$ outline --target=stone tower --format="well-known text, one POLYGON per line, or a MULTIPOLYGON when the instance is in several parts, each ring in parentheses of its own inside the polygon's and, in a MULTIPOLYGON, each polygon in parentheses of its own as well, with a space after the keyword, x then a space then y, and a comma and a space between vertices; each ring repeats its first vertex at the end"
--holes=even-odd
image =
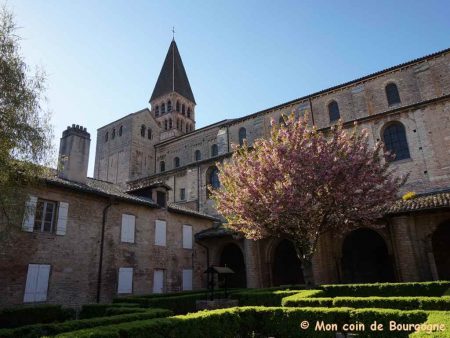
POLYGON ((161 141, 191 132, 195 129, 195 107, 196 103, 175 40, 172 40, 163 65, 154 89, 150 99, 151 112, 158 123, 161 129, 160 139, 161 141))

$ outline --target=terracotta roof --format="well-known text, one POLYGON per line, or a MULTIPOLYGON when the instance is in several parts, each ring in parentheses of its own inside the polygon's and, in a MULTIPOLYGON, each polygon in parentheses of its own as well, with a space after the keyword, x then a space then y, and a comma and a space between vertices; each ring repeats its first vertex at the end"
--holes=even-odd
POLYGON ((154 89, 150 99, 150 101, 169 93, 176 92, 191 101, 195 103, 194 96, 185 70, 175 41, 172 40, 160 73, 154 89))
POLYGON ((222 225, 221 225, 217 227, 213 227, 199 232, 195 234, 195 238, 198 240, 220 237, 230 236, 236 233, 227 228, 222 225))
POLYGON ((406 200, 401 199, 388 208, 385 214, 388 215, 402 214, 407 213, 421 211, 437 209, 450 209, 450 190, 443 190, 422 194, 416 195, 416 197, 406 200))
POLYGON ((167 209, 170 211, 182 214, 205 218, 211 220, 218 222, 220 221, 220 220, 210 215, 185 207, 181 206, 181 205, 173 203, 169 203, 167 209))

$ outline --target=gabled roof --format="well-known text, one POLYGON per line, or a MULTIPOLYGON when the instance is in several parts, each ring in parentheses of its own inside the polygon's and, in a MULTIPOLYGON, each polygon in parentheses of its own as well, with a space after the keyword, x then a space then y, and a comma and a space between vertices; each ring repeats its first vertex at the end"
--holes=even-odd
POLYGON ((154 89, 150 99, 150 102, 157 98, 169 93, 175 92, 195 103, 194 96, 190 86, 189 81, 180 56, 175 40, 172 40, 160 73, 154 89))

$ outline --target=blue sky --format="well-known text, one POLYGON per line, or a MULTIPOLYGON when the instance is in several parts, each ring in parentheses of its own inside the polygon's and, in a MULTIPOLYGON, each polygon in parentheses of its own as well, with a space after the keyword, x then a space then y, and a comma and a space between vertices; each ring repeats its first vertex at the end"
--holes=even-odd
POLYGON ((198 128, 223 119, 246 115, 367 74, 450 47, 450 1, 345 1, 205 1, 47 0, 10 0, 6 3, 15 13, 22 42, 22 54, 31 66, 42 66, 47 72, 48 104, 53 114, 56 149, 62 131, 72 123, 84 125, 92 135, 89 175, 93 172, 97 128, 123 116, 146 107, 172 37, 171 28, 175 26, 175 37, 197 102, 196 115, 198 128))

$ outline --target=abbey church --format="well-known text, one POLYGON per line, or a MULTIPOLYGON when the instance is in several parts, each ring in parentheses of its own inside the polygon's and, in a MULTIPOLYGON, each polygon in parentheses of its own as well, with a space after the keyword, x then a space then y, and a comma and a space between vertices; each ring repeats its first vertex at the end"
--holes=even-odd
MULTIPOLYGON (((371 142, 382 140, 387 148, 397 154, 392 166, 396 172, 410 175, 403 192, 411 191, 417 194, 416 199, 400 202, 384 218, 385 227, 381 229, 361 229, 332 238, 323 238, 314 266, 316 280, 322 283, 342 282, 402 281, 450 279, 450 252, 445 243, 450 240, 450 77, 450 51, 446 50, 412 61, 242 117, 222 121, 196 129, 195 118, 196 102, 176 42, 172 40, 149 102, 151 106, 98 129, 94 177, 122 185, 134 193, 143 194, 154 185, 161 184, 167 187, 169 201, 217 217, 213 202, 209 199, 207 186, 220 187, 216 164, 230 157, 233 144, 242 144, 244 138, 251 144, 255 139, 269 135, 271 118, 278 122, 283 114, 307 115, 319 129, 325 129, 340 118, 350 127, 355 122, 371 131, 371 142)), ((231 266, 240 273, 235 278, 236 286, 258 287, 302 282, 301 270, 289 241, 280 238, 263 240, 258 242, 248 241, 228 232, 226 228, 216 227, 196 234, 196 239, 208 245, 214 264, 231 266)))
POLYGON ((257 112, 196 128, 196 101, 175 40, 170 45, 147 107, 97 129, 94 178, 86 178, 91 136, 83 126, 73 125, 62 134, 59 156, 65 163, 50 177, 45 178, 45 187, 31 192, 21 230, 13 237, 0 261, 0 284, 6 296, 0 300, 0 306, 40 301, 76 306, 91 302, 107 302, 120 295, 168 292, 206 288, 205 270, 209 265, 228 266, 236 273, 230 278, 230 286, 252 288, 304 283, 301 265, 288 238, 274 238, 252 241, 228 230, 210 198, 208 187, 220 189, 217 164, 230 159, 234 146, 269 136, 272 120, 279 122, 283 115, 307 116, 310 124, 323 131, 340 119, 350 128, 356 123, 369 131, 371 144, 382 140, 386 148, 397 155, 390 165, 397 174, 410 174, 401 193, 414 192, 415 196, 405 200, 401 198, 377 221, 377 228, 360 228, 351 232, 322 236, 313 263, 314 278, 317 284, 398 281, 450 280, 450 124, 450 48, 429 55, 257 112))

